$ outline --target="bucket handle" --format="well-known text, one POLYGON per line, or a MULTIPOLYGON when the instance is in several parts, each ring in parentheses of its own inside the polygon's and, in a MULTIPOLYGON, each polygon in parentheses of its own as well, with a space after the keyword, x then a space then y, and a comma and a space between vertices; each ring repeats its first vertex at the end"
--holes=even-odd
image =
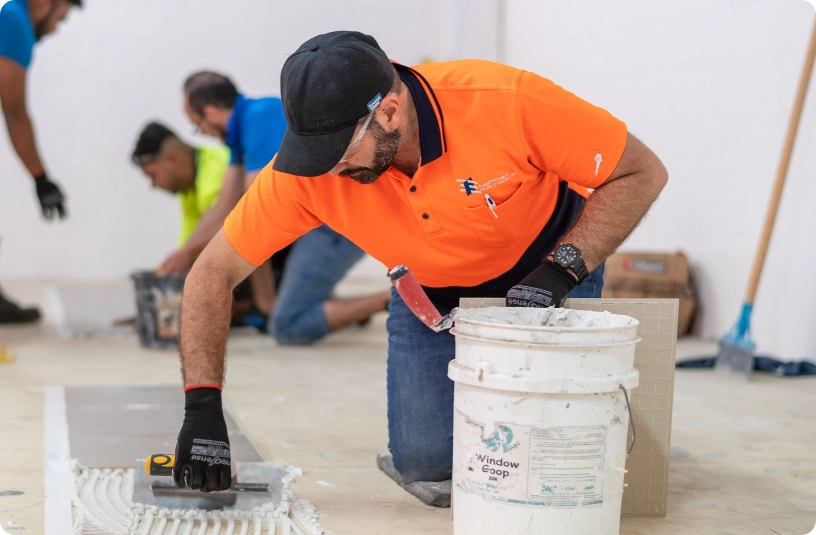
POLYGON ((625 398, 628 412, 629 416, 629 421, 632 431, 632 440, 630 445, 627 451, 627 456, 630 455, 634 448, 636 440, 636 435, 635 426, 632 414, 628 393, 625 387, 620 383, 619 388, 623 391, 625 398))

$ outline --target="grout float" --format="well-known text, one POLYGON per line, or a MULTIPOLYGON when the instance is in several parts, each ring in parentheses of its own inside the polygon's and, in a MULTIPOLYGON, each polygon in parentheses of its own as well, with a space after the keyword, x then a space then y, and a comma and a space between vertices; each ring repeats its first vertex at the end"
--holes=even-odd
POLYGON ((275 508, 271 505, 242 512, 230 512, 171 509, 143 505, 131 502, 134 480, 134 469, 90 469, 80 465, 75 459, 72 463, 74 479, 74 486, 71 498, 76 512, 72 535, 165 535, 186 534, 207 535, 332 535, 321 527, 318 521, 320 515, 308 501, 298 498, 291 489, 296 478, 302 475, 302 471, 295 467, 284 467, 283 494, 280 506, 275 508))

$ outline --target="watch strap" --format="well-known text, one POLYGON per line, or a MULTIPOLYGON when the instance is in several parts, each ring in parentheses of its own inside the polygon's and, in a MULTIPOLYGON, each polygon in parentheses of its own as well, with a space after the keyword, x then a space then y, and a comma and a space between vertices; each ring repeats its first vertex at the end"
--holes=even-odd
POLYGON ((579 260, 575 262, 573 269, 578 278, 578 283, 580 284, 589 276, 589 272, 582 258, 579 258, 579 260))

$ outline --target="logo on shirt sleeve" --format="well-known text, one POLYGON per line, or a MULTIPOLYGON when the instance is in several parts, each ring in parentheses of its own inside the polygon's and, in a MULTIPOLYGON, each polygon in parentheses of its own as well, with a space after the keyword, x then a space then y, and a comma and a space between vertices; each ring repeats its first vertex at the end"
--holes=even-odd
POLYGON ((603 161, 602 154, 598 153, 595 157, 594 160, 596 165, 595 166, 595 176, 597 176, 599 171, 600 166, 603 161))
POLYGON ((464 192, 468 196, 469 196, 475 193, 481 193, 479 183, 475 181, 471 178, 465 179, 456 179, 460 186, 460 192, 464 192))

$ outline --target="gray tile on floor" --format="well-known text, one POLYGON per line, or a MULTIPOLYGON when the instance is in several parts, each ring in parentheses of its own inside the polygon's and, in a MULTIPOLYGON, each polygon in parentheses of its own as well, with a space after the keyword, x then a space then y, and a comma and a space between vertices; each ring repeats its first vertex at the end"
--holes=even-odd
MULTIPOLYGON (((71 456, 78 459, 81 464, 94 468, 133 467, 136 459, 143 459, 150 454, 169 453, 174 452, 176 439, 184 414, 184 394, 178 386, 133 386, 129 387, 69 387, 65 389, 66 405, 71 456)), ((233 458, 245 462, 258 462, 263 460, 225 407, 225 413, 233 458)))

